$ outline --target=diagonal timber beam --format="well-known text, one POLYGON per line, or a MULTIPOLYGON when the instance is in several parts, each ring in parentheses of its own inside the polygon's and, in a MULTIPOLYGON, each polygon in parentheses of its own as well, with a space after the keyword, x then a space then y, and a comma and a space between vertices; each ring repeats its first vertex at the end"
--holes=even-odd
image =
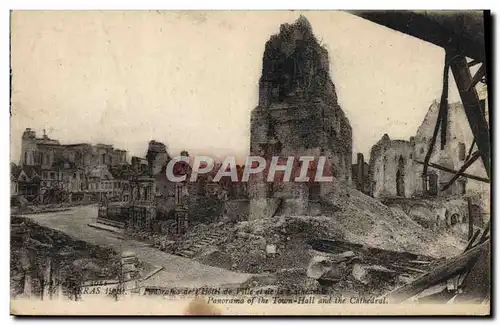
POLYGON ((430 272, 421 276, 412 282, 396 289, 386 295, 387 299, 390 303, 400 303, 414 296, 432 286, 447 280, 462 272, 470 269, 477 260, 480 255, 490 250, 490 241, 486 239, 486 241, 472 248, 460 255, 451 258, 441 265, 437 266, 430 272))
POLYGON ((469 62, 468 65, 469 68, 481 63, 482 62, 475 60, 473 60, 469 62))
POLYGON ((450 66, 455 79, 467 118, 478 147, 484 167, 489 178, 491 171, 490 159, 491 155, 489 127, 482 113, 480 101, 475 87, 468 89, 468 88, 472 83, 472 79, 465 56, 460 55, 455 55, 451 61, 450 66))
POLYGON ((473 139, 473 140, 470 147, 466 158, 465 161, 469 160, 470 156, 471 157, 473 149, 475 145, 475 139, 473 139))
POLYGON ((469 85, 466 90, 466 91, 470 91, 471 89, 472 88, 476 86, 478 82, 480 82, 486 74, 486 67, 484 63, 480 66, 480 67, 476 73, 473 77, 470 84, 469 85))
MULTIPOLYGON (((432 163, 428 163, 428 166, 436 169, 444 171, 450 173, 455 174, 458 172, 457 171, 440 165, 432 163)), ((486 178, 465 173, 462 173, 461 176, 471 179, 486 183, 490 183, 490 180, 486 178)), ((417 163, 422 165, 425 163, 417 160, 415 160, 413 161, 417 163)))
MULTIPOLYGON (((423 180, 423 189, 427 190, 426 189, 426 181, 428 165, 433 151, 440 126, 441 126, 441 141, 446 138, 446 127, 441 123, 447 118, 448 100, 448 83, 449 65, 450 59, 448 51, 445 56, 445 62, 443 72, 443 86, 438 114, 435 126, 424 161, 424 164, 422 176, 423 180)), ((443 143, 441 143, 442 149, 443 147, 443 143)))
POLYGON ((461 176, 462 176, 466 169, 476 161, 480 156, 479 152, 477 150, 464 164, 455 174, 449 181, 448 183, 444 185, 441 189, 441 191, 445 191, 447 189, 461 176))

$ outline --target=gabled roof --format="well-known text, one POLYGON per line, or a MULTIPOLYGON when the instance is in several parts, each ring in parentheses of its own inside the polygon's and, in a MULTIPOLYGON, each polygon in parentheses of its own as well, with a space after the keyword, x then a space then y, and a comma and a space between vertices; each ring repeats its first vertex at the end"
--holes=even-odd
POLYGON ((23 166, 20 171, 17 177, 18 182, 19 181, 34 182, 39 182, 40 180, 40 174, 41 172, 39 167, 29 166, 23 166), (22 179, 25 178, 27 179, 22 179))

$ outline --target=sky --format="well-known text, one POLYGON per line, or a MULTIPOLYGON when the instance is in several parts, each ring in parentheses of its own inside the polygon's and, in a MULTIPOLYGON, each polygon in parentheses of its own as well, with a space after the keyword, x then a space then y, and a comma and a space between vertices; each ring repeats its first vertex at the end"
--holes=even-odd
MULTIPOLYGON (((221 157, 227 155, 247 156, 249 149, 250 127, 250 112, 258 105, 258 81, 261 73, 264 45, 271 35, 279 32, 280 23, 292 23, 302 14, 310 21, 315 35, 329 52, 331 78, 336 87, 339 103, 350 121, 353 131, 353 157, 360 151, 368 160, 370 148, 386 133, 393 139, 409 139, 416 131, 433 100, 439 99, 441 93, 444 49, 340 11, 236 11, 231 12, 115 11, 111 12, 85 11, 64 12, 17 11, 12 14, 11 31, 12 102, 11 107, 11 161, 19 161, 22 131, 30 126, 40 137, 45 129, 48 136, 64 143, 109 143, 134 155, 145 156, 149 140, 163 141, 173 156, 186 149, 192 155, 201 154, 221 157)), ((450 101, 459 101, 455 84, 450 82, 450 101)))

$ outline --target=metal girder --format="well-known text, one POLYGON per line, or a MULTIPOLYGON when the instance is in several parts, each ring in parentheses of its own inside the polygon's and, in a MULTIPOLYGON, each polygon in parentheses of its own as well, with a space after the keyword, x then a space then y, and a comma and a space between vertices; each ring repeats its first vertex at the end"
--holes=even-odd
POLYGON ((490 149, 490 140, 489 127, 484 115, 482 113, 481 104, 475 87, 468 89, 472 82, 472 78, 467 63, 466 58, 462 55, 456 53, 450 63, 450 66, 455 79, 465 112, 483 162, 488 177, 490 177, 491 168, 490 161, 491 152, 490 149))
POLYGON ((468 63, 468 67, 470 68, 476 65, 481 63, 482 62, 475 60, 473 60, 468 63))
POLYGON ((441 124, 441 149, 444 149, 443 139, 446 140, 446 125, 442 123, 447 119, 448 101, 448 86, 449 64, 450 58, 447 52, 445 59, 445 63, 443 71, 443 85, 441 97, 440 105, 432 137, 430 141, 428 149, 426 155, 424 159, 424 164, 422 176, 423 182, 423 189, 427 191, 426 185, 426 181, 428 165, 432 154, 440 126, 441 124))
MULTIPOLYGON (((432 163, 428 163, 428 166, 436 169, 444 171, 449 173, 456 174, 457 172, 458 171, 436 164, 432 163)), ((482 182, 486 183, 490 183, 490 180, 486 178, 465 173, 463 173, 460 175, 466 178, 473 179, 482 182)), ((419 160, 414 160, 416 163, 424 165, 424 162, 418 161, 419 160)))
MULTIPOLYGON (((470 87, 474 82, 470 72, 466 57, 470 58, 477 62, 483 62, 483 67, 486 61, 485 38, 484 30, 486 18, 490 15, 490 11, 353 11, 349 11, 352 14, 403 33, 437 45, 445 49, 447 54, 451 54, 453 58, 450 64, 472 132, 475 138, 488 178, 491 172, 490 157, 490 144, 489 127, 484 117, 481 113, 481 105, 475 87, 470 87)), ((424 164, 424 171, 427 165, 424 164)))
POLYGON ((486 74, 486 67, 484 63, 480 66, 480 68, 479 69, 474 76, 471 81, 471 84, 468 86, 466 91, 470 91, 471 88, 475 87, 478 82, 482 81, 486 74))
POLYGON ((473 139, 473 140, 470 147, 466 158, 465 161, 468 161, 472 154, 473 149, 475 145, 475 139, 473 139))
POLYGON ((350 11, 350 13, 373 22, 417 38, 431 43, 446 49, 450 48, 456 50, 463 55, 478 61, 484 62, 486 57, 485 50, 484 19, 484 15, 489 15, 489 11, 350 11))
POLYGON ((445 191, 447 189, 461 176, 462 176, 466 169, 471 165, 478 159, 480 155, 478 151, 476 151, 464 164, 455 174, 449 181, 448 183, 444 185, 441 189, 441 191, 445 191))

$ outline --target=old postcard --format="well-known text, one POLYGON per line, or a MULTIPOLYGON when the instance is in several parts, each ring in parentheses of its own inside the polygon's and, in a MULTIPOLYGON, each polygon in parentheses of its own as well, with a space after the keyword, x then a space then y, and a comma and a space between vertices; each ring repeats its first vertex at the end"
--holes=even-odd
POLYGON ((490 195, 491 151, 487 75, 489 62, 489 11, 170 11, 12 11, 11 16, 11 207, 10 276, 11 314, 20 315, 490 315, 490 195))

